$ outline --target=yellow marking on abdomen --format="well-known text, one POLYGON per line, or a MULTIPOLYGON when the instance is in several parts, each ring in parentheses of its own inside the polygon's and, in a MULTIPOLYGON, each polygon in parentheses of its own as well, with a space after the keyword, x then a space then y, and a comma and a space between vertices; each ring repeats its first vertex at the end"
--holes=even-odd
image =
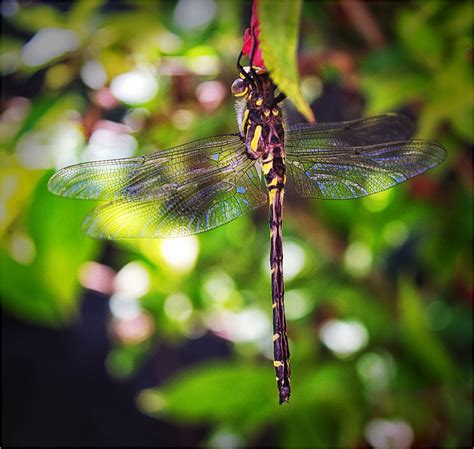
POLYGON ((283 366, 283 363, 280 361, 274 361, 273 363, 274 367, 279 367, 283 366))
POLYGON ((256 151, 258 146, 258 142, 260 138, 262 130, 262 127, 259 125, 258 124, 255 128, 254 134, 250 145, 252 150, 255 151, 256 151))
POLYGON ((267 161, 263 162, 263 171, 264 175, 267 175, 271 169, 272 167, 272 165, 268 163, 273 161, 271 160, 269 161, 267 161))
POLYGON ((261 106, 263 103, 263 99, 259 98, 260 99, 257 99, 255 104, 258 106, 261 106))
POLYGON ((274 203, 277 190, 278 189, 273 189, 269 190, 269 200, 270 204, 272 204, 274 203))
POLYGON ((274 177, 267 185, 267 187, 274 186, 276 186, 278 182, 278 181, 277 177, 274 177))
POLYGON ((281 336, 277 333, 276 332, 273 336, 273 341, 275 341, 279 339, 280 337, 281 336))

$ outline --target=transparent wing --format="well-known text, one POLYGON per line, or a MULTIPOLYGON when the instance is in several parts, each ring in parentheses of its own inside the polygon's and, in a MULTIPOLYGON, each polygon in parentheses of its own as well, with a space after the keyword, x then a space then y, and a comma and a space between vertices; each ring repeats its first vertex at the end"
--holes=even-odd
POLYGON ((254 161, 250 161, 244 154, 235 168, 239 170, 232 173, 216 173, 194 180, 190 180, 173 191, 154 200, 123 199, 100 206, 92 211, 84 222, 83 229, 88 235, 99 238, 172 237, 191 235, 212 229, 228 222, 266 203, 267 196, 262 186, 262 181, 254 161))
POLYGON ((99 238, 170 237, 189 235, 205 231, 226 223, 264 204, 267 199, 265 188, 255 162, 247 158, 244 145, 237 135, 225 135, 197 141, 173 149, 135 158, 85 163, 63 169, 52 177, 48 186, 53 193, 75 198, 107 200, 111 202, 93 210, 85 220, 83 228, 88 235, 99 238))
POLYGON ((387 142, 400 141, 409 139, 412 135, 414 131, 413 123, 403 115, 392 113, 350 121, 330 123, 302 124, 298 124, 290 126, 287 135, 288 144, 297 147, 301 146, 305 148, 346 147, 372 145, 387 142))
POLYGON ((413 132, 412 122, 401 114, 387 114, 348 122, 293 125, 288 131, 286 144, 288 172, 301 196, 324 199, 344 199, 361 197, 387 189, 441 163, 447 154, 439 144, 427 141, 407 140, 413 132))
POLYGON ((244 151, 244 146, 238 134, 228 134, 199 140, 167 150, 160 151, 139 157, 91 162, 84 163, 64 168, 53 175, 49 182, 48 187, 52 193, 62 196, 83 199, 112 201, 122 199, 135 199, 150 200, 166 195, 191 179, 215 172, 232 170, 244 151))

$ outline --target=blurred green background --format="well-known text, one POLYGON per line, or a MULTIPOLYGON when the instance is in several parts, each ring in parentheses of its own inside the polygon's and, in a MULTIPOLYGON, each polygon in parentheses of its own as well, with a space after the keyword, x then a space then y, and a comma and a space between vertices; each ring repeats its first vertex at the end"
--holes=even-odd
MULTIPOLYGON (((100 1, 44 2, 10 0, 2 2, 2 90, 0 200, 3 393, 2 445, 133 446, 232 447, 472 447, 472 272, 473 8, 471 2, 304 2, 302 14, 299 59, 303 91, 319 121, 339 121, 390 111, 403 112, 417 122, 417 137, 437 140, 447 148, 448 158, 440 167, 384 193, 353 201, 305 201, 289 193, 284 222, 287 319, 292 355, 293 392, 290 404, 278 407, 272 362, 268 224, 266 209, 199 236, 172 240, 93 241, 81 234, 80 223, 93 204, 53 197, 45 186, 55 169, 81 161, 131 156, 238 129, 229 87, 236 75, 235 63, 250 16, 251 3, 204 0, 169 2, 100 1)), ((288 103, 288 122, 304 121, 288 103)))

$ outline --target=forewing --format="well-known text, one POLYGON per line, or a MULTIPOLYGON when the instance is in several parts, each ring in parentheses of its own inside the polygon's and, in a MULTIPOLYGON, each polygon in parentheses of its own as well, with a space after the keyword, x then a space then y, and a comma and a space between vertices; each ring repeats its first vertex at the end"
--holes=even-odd
POLYGON ((347 147, 372 145, 382 143, 408 140, 412 135, 414 130, 413 123, 403 115, 392 113, 350 121, 332 123, 298 124, 290 126, 286 136, 289 146, 308 148, 347 147))
POLYGON ((172 237, 191 235, 206 231, 226 223, 264 204, 267 199, 261 177, 253 161, 249 160, 243 152, 238 158, 233 159, 231 164, 218 171, 207 171, 194 178, 190 172, 186 182, 152 200, 122 198, 94 209, 86 219, 83 228, 88 235, 98 238, 172 237))
POLYGON ((52 193, 62 196, 83 199, 112 201, 129 199, 134 200, 145 200, 158 199, 177 189, 191 179, 195 179, 206 173, 232 169, 242 155, 245 149, 240 137, 235 134, 231 134, 203 139, 167 150, 155 152, 145 156, 131 158, 89 162, 67 167, 57 172, 49 181, 48 188, 52 193))
POLYGON ((314 146, 312 138, 307 139, 289 140, 287 144, 287 164, 288 172, 294 183, 297 191, 301 196, 322 199, 345 199, 356 198, 382 191, 419 174, 441 163, 446 158, 446 152, 442 146, 434 142, 419 140, 382 143, 374 145, 339 147, 324 147, 314 146))

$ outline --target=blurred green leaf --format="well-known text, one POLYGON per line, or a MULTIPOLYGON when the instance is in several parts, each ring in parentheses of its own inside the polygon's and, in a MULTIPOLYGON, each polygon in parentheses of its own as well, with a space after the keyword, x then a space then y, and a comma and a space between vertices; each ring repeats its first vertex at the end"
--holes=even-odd
MULTIPOLYGON (((299 409, 293 419, 286 421, 287 430, 291 436, 289 426, 298 421, 302 410, 312 410, 319 421, 311 420, 318 428, 316 441, 320 441, 321 447, 353 447, 360 438, 360 429, 364 418, 362 412, 363 406, 362 387, 352 365, 338 362, 331 362, 306 371, 303 366, 297 366, 304 375, 295 376, 293 384, 293 400, 295 409, 299 409)), ((303 419, 301 423, 302 428, 309 426, 309 422, 303 419)), ((306 444, 311 444, 309 439, 306 444)))
POLYGON ((382 113, 387 111, 399 109, 403 104, 421 98, 429 85, 425 76, 417 73, 389 73, 384 71, 376 76, 369 75, 364 78, 363 82, 363 86, 367 93, 369 104, 367 110, 368 116, 382 113))
POLYGON ((145 402, 146 406, 145 412, 152 414, 164 415, 177 420, 192 423, 204 422, 225 423, 235 424, 237 430, 245 434, 252 432, 264 422, 268 423, 271 416, 277 414, 279 409, 277 402, 276 387, 268 378, 272 379, 273 368, 263 369, 256 365, 246 365, 242 363, 230 363, 214 362, 192 368, 176 376, 164 386, 153 391, 158 399, 155 411, 153 402, 145 402))
POLYGON ((61 94, 57 95, 52 95, 36 98, 36 99, 22 123, 20 128, 11 141, 8 146, 7 151, 13 153, 16 145, 21 138, 31 131, 57 122, 64 118, 65 111, 70 108, 80 109, 82 105, 82 99, 76 95, 68 95, 61 94))
POLYGON ((27 213, 26 231, 34 243, 35 254, 31 263, 22 264, 15 261, 5 249, 0 253, 2 270, 8 276, 2 276, 0 288, 3 299, 3 306, 13 312, 37 323, 52 325, 59 325, 69 322, 77 310, 79 288, 77 274, 82 263, 88 260, 93 260, 97 253, 98 243, 84 236, 80 230, 81 222, 90 205, 79 201, 71 201, 56 197, 48 192, 47 187, 48 173, 38 184, 27 213))
POLYGON ((38 31, 44 28, 62 28, 64 25, 64 21, 62 15, 58 9, 53 6, 44 3, 40 4, 36 3, 37 4, 32 4, 27 7, 20 6, 19 12, 13 16, 11 20, 13 21, 15 25, 27 31, 38 31))
POLYGON ((299 21, 301 10, 301 0, 287 0, 278 2, 277 8, 274 1, 266 0, 260 0, 257 5, 261 31, 260 36, 260 43, 266 67, 269 71, 274 82, 294 104, 298 110, 309 121, 314 122, 315 118, 301 91, 296 57, 299 27, 299 21))
POLYGON ((417 61, 430 69, 440 69, 443 49, 443 42, 438 31, 433 28, 427 19, 431 13, 430 9, 437 2, 431 2, 431 4, 421 8, 416 12, 405 10, 400 16, 397 23, 397 30, 403 43, 413 58, 417 61))
POLYGON ((459 136, 472 144, 474 141, 474 125, 473 127, 474 119, 474 108, 467 111, 463 110, 457 111, 452 115, 450 120, 453 127, 459 135, 459 136))
POLYGON ((402 280, 400 284, 400 322, 402 339, 408 351, 417 358, 420 368, 435 379, 442 380, 449 383, 459 380, 460 377, 455 366, 446 350, 427 325, 426 318, 422 307, 422 303, 418 293, 408 280, 402 280))
POLYGON ((67 20, 69 28, 75 30, 79 32, 87 30, 91 25, 91 20, 94 15, 99 8, 104 4, 104 0, 88 0, 86 1, 80 1, 74 2, 69 12, 67 20))

